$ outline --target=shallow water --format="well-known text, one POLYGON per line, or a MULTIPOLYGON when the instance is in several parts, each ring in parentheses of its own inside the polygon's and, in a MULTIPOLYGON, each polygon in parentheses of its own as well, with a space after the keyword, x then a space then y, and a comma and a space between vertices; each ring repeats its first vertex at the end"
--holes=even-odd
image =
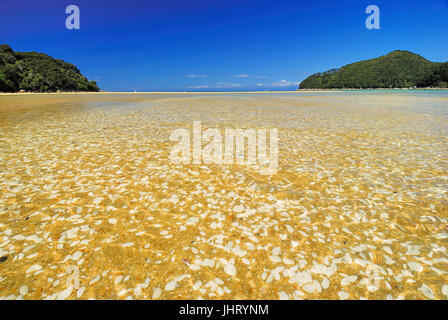
POLYGON ((7 257, 0 265, 0 297, 12 299, 89 299, 279 299, 448 299, 448 91, 396 91, 372 91, 283 93, 185 94, 0 95, 0 257, 7 257), (255 166, 227 165, 173 165, 168 158, 173 144, 168 138, 173 129, 191 127, 192 121, 201 121, 204 128, 277 128, 279 132, 279 170, 273 175, 262 175, 255 166), (79 273, 79 284, 74 281, 79 273))

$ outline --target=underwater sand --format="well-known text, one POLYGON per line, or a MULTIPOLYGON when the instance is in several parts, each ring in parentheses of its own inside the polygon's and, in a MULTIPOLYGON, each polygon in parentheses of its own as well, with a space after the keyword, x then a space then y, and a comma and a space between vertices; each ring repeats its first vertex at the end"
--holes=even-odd
POLYGON ((165 94, 0 95, 0 299, 377 299, 448 299, 448 93, 437 93, 370 92, 325 93, 165 94), (279 170, 273 175, 261 175, 255 167, 232 165, 173 165, 168 158, 174 143, 167 138, 175 128, 191 128, 192 121, 201 121, 203 128, 277 128, 279 132, 279 170))

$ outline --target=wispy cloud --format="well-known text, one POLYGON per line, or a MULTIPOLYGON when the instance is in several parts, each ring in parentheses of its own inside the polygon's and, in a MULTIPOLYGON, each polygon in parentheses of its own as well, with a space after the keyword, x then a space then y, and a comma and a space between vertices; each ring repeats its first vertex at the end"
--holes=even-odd
POLYGON ((294 81, 280 80, 282 81, 274 82, 272 85, 272 87, 285 87, 298 86, 299 84, 299 82, 298 81, 294 81))
POLYGON ((261 79, 267 79, 270 77, 266 76, 257 76, 254 78, 261 79))
POLYGON ((185 77, 190 78, 206 78, 209 76, 207 75, 200 75, 192 74, 188 74, 186 75, 185 76, 185 77))
POLYGON ((232 75, 232 77, 239 78, 245 78, 250 77, 246 74, 239 74, 237 75, 232 75))
POLYGON ((263 86, 263 83, 256 83, 256 86, 261 87, 263 86))
POLYGON ((218 84, 217 82, 216 88, 237 88, 242 87, 242 85, 237 83, 233 83, 219 82, 218 84))
POLYGON ((198 85, 196 86, 190 86, 187 88, 192 89, 207 89, 212 87, 208 85, 198 85))
POLYGON ((214 85, 199 85, 189 86, 188 89, 232 89, 244 87, 241 84, 235 83, 219 82, 214 85))

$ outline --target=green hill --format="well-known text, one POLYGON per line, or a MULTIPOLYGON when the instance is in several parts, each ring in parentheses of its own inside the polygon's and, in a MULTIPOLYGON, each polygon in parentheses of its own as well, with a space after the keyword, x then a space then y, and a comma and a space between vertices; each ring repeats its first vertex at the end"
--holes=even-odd
POLYGON ((300 89, 319 89, 342 88, 399 88, 422 87, 447 87, 448 79, 448 63, 437 63, 429 61, 419 55, 406 51, 397 50, 378 58, 349 64, 339 69, 334 69, 321 73, 317 73, 312 75, 299 84, 300 89))
POLYGON ((55 59, 43 53, 29 52, 15 52, 5 43, 0 46, 0 92, 16 92, 22 90, 26 91, 39 92, 72 91, 100 91, 95 81, 90 81, 82 75, 76 66, 59 59, 55 59))

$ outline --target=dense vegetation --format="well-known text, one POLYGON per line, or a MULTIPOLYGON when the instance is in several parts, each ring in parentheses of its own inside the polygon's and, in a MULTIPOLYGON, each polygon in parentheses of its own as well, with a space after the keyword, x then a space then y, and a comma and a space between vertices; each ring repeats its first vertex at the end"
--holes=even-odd
POLYGON ((440 64, 439 64, 434 67, 432 71, 417 82, 417 87, 431 87, 448 88, 448 62, 440 64))
POLYGON ((435 63, 427 60, 419 55, 406 51, 401 51, 397 50, 378 58, 354 63, 344 66, 339 69, 334 69, 321 73, 315 73, 300 83, 300 89, 319 89, 342 88, 400 88, 423 87, 442 87, 446 88, 448 83, 448 63, 435 63))
POLYGON ((59 59, 55 59, 43 53, 29 52, 15 52, 5 43, 0 46, 0 92, 16 92, 22 90, 26 91, 39 92, 72 91, 100 91, 95 81, 90 81, 82 75, 76 66, 59 59))

